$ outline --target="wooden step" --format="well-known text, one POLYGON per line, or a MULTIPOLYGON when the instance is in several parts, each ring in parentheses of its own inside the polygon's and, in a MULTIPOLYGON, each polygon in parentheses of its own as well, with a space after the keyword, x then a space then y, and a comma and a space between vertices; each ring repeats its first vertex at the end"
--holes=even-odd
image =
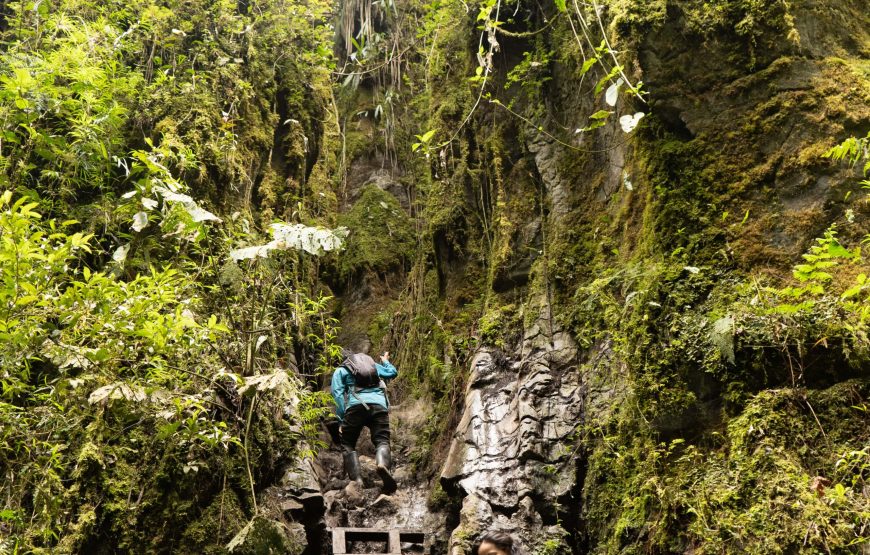
POLYGON ((371 555, 401 555, 401 543, 424 543, 425 533, 416 530, 402 529, 393 529, 389 530, 362 528, 332 528, 332 554, 337 555, 350 555, 354 552, 347 550, 347 542, 366 541, 387 542, 387 553, 371 555))

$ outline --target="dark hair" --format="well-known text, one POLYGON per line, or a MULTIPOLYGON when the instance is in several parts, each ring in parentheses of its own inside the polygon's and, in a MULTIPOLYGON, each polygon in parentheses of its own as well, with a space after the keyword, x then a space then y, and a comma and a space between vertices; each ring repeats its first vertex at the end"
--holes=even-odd
POLYGON ((500 549, 504 550, 509 555, 524 555, 524 551, 517 545, 509 534, 499 531, 491 531, 483 534, 473 548, 472 555, 479 555, 479 551, 480 547, 485 541, 493 544, 500 549))

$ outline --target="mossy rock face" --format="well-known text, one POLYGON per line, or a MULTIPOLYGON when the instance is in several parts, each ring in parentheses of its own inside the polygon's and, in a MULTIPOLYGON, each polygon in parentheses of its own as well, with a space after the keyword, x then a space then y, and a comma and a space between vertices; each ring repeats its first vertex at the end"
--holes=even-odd
MULTIPOLYGON (((868 427, 845 408, 842 399, 867 396, 868 381, 852 380, 822 391, 806 392, 795 389, 761 391, 749 401, 742 415, 729 421, 726 427, 696 443, 679 440, 660 443, 633 430, 627 420, 613 430, 622 437, 618 451, 602 443, 590 454, 586 493, 590 519, 609 523, 594 530, 600 541, 596 553, 618 552, 645 544, 644 552, 682 552, 688 549, 703 553, 744 552, 748 553, 851 552, 861 517, 856 516, 869 504, 862 490, 861 463, 847 455, 867 442, 868 427), (815 449, 818 444, 830 445, 830 449, 815 449)), ((858 458, 866 462, 866 452, 858 458)))
POLYGON ((203 552, 226 553, 225 546, 239 529, 246 520, 238 495, 232 490, 227 490, 215 496, 211 504, 205 508, 199 518, 188 525, 183 534, 181 542, 189 553, 203 552))
POLYGON ((360 277, 363 272, 368 271, 382 274, 392 270, 404 268, 411 258, 415 244, 415 236, 412 221, 404 211, 395 197, 373 185, 369 185, 363 188, 359 198, 349 211, 339 218, 338 224, 347 227, 350 231, 345 250, 340 257, 339 272, 342 279, 352 279, 360 277))
MULTIPOLYGON (((456 156, 465 181, 446 179, 432 187, 427 224, 436 231, 436 245, 450 245, 446 233, 481 229, 481 213, 501 225, 490 250, 453 249, 452 266, 472 265, 482 251, 488 278, 509 269, 517 226, 540 214, 547 255, 534 263, 528 285, 512 288, 502 304, 528 315, 532 294, 552 287, 556 320, 604 345, 627 380, 627 401, 590 425, 588 472, 584 488, 589 553, 790 552, 827 549, 849 552, 848 530, 861 528, 842 513, 843 501, 853 502, 861 490, 843 478, 833 500, 809 488, 817 473, 834 473, 837 457, 866 445, 866 433, 855 430, 867 418, 831 404, 832 390, 814 391, 857 375, 845 369, 841 354, 820 356, 817 344, 801 386, 794 388, 789 366, 795 353, 777 348, 774 326, 761 330, 770 320, 750 318, 760 292, 748 276, 791 277, 791 267, 830 223, 866 210, 856 175, 824 158, 826 150, 849 135, 863 135, 870 119, 868 90, 866 12, 861 2, 651 1, 606 1, 620 45, 636 48, 635 70, 651 92, 647 116, 625 148, 616 147, 599 156, 551 155, 535 159, 536 180, 565 184, 564 204, 554 202, 553 188, 546 188, 543 210, 533 210, 535 195, 510 213, 511 207, 463 198, 460 182, 472 190, 485 178, 497 183, 471 151, 456 156), (854 436, 835 438, 836 414, 854 436), (556 178, 547 174, 543 160, 560 162, 556 178)), ((463 297, 488 299, 476 313, 444 310, 444 327, 461 337, 472 326, 474 339, 487 344, 501 341, 512 320, 490 292, 456 273, 442 272, 445 307, 462 306, 453 293, 466 286, 463 297)), ((562 51, 547 98, 556 114, 590 113, 577 94, 570 63, 562 51)), ((778 320, 776 329, 800 343, 798 350, 828 336, 816 321, 778 320)), ((485 126, 471 122, 478 143, 495 144, 488 136, 503 123, 487 113, 485 126)), ((855 247, 870 229, 856 217, 843 243, 855 247)), ((854 386, 849 403, 864 403, 863 387, 854 386)), ((527 117, 540 108, 516 103, 511 107, 527 117)), ((519 167, 515 152, 504 153, 504 167, 519 167)), ((844 351, 828 337, 823 349, 844 351)), ((523 183, 518 189, 528 195, 535 192, 523 183)))

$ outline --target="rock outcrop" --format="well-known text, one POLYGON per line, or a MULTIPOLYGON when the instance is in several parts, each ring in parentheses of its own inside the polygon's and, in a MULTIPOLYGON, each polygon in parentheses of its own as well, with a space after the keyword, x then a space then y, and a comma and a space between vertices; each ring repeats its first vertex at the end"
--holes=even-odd
POLYGON ((555 542, 567 549, 561 539, 568 534, 558 522, 558 515, 551 511, 540 514, 541 509, 554 507, 576 487, 574 437, 582 420, 584 385, 578 367, 578 348, 569 335, 561 331, 549 332, 549 319, 542 318, 526 333, 514 357, 489 349, 480 349, 473 359, 470 377, 465 395, 465 407, 441 473, 444 490, 463 497, 459 526, 451 532, 450 555, 469 554, 470 540, 484 529, 511 530, 529 546, 555 542))

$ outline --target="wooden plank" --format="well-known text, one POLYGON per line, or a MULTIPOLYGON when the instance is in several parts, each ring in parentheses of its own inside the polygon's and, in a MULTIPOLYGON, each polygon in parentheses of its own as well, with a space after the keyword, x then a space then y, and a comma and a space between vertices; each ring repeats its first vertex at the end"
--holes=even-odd
POLYGON ((346 532, 357 533, 374 533, 387 534, 390 532, 387 530, 372 528, 355 528, 347 527, 342 529, 346 532))
POLYGON ((392 554, 396 554, 401 555, 401 542, 400 537, 401 535, 399 530, 391 530, 389 533, 388 553, 392 554))
POLYGON ((347 546, 345 533, 345 529, 337 528, 332 530, 332 553, 335 555, 343 555, 347 553, 347 546))
POLYGON ((367 528, 332 528, 332 554, 337 555, 352 555, 348 550, 348 542, 366 541, 387 542, 386 549, 388 553, 371 555, 401 555, 401 543, 423 543, 426 535, 419 530, 401 529, 386 530, 367 528))

